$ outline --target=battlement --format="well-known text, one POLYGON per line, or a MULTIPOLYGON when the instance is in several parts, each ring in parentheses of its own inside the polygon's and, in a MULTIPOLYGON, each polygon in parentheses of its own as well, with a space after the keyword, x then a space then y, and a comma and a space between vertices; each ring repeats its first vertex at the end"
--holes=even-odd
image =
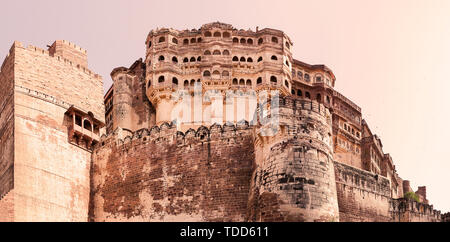
POLYGON ((87 51, 76 45, 70 42, 63 40, 56 40, 49 48, 48 50, 50 55, 53 56, 60 56, 64 58, 68 59, 73 62, 84 67, 87 67, 88 65, 87 55, 87 51))
POLYGON ((442 222, 450 222, 450 212, 448 213, 446 213, 442 215, 442 222))
POLYGON ((223 125, 215 124, 209 127, 201 126, 196 130, 190 129, 185 132, 177 131, 176 126, 166 122, 158 126, 154 126, 149 129, 144 128, 133 132, 130 130, 118 128, 115 131, 108 135, 104 134, 101 136, 100 141, 96 148, 100 146, 104 146, 109 143, 114 142, 119 146, 121 146, 132 143, 138 140, 141 141, 154 143, 175 142, 179 145, 186 145, 199 142, 203 142, 225 138, 232 140, 232 139, 237 140, 240 136, 239 134, 243 131, 251 131, 253 127, 249 123, 248 121, 242 121, 236 124, 228 123, 223 125))
POLYGON ((391 213, 396 214, 408 214, 408 217, 402 219, 407 219, 407 221, 441 221, 441 211, 433 209, 433 205, 430 205, 423 203, 418 202, 413 200, 404 198, 398 199, 392 199, 391 204, 391 213))
MULTIPOLYGON (((52 47, 48 50, 43 49, 32 45, 28 45, 27 47, 24 47, 23 43, 19 42, 20 41, 15 41, 12 48, 19 48, 28 51, 33 52, 52 59, 53 61, 57 61, 66 65, 77 69, 92 78, 102 81, 102 76, 98 74, 94 73, 94 72, 87 68, 87 55, 86 58, 86 62, 84 63, 77 59, 72 58, 72 57, 65 54, 57 54, 55 51, 57 50, 52 50, 52 47)), ((82 53, 86 54, 88 52, 83 52, 83 49, 69 42, 58 41, 51 46, 57 46, 54 44, 59 43, 68 46, 73 49, 82 53)), ((11 53, 12 49, 10 52, 11 53)))

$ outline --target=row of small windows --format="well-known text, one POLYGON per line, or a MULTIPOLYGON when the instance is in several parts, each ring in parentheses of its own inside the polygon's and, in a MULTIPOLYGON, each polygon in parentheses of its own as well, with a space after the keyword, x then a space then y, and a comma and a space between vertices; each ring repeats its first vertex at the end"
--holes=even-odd
POLYGON ((244 79, 240 79, 239 82, 237 78, 234 78, 232 82, 232 85, 248 86, 252 86, 252 82, 249 78, 246 82, 244 79))
MULTIPOLYGON (((251 86, 252 82, 249 78, 246 82, 243 78, 238 81, 237 77, 232 80, 233 85, 242 85, 251 86)), ((158 81, 158 83, 164 83, 165 81, 165 76, 161 75, 163 76, 159 76, 158 81)), ((270 81, 273 83, 277 83, 278 79, 274 76, 270 76, 270 81)), ((210 77, 211 75, 211 72, 207 70, 203 74, 204 77, 210 77)), ((172 79, 172 84, 178 85, 178 80, 175 76, 172 79)), ((222 71, 222 76, 226 77, 230 75, 228 71, 222 71)), ((260 77, 258 78, 257 79, 257 85, 262 84, 262 78, 260 77)), ((221 74, 220 72, 216 70, 212 74, 213 75, 215 75, 220 76, 221 74)), ((150 80, 148 83, 148 88, 152 84, 150 80)), ((195 80, 191 80, 191 84, 192 86, 194 81, 195 83, 195 80)), ((187 82, 189 84, 187 80, 184 83, 185 87, 187 82)), ((288 83, 285 84, 288 86, 288 83)), ((300 95, 301 95, 301 91, 299 90, 300 91, 300 95)), ((309 96, 309 93, 306 94, 309 96)), ((197 80, 200 81, 200 80, 201 79, 197 80)))
MULTIPOLYGON (((224 32, 223 34, 220 32, 214 32, 214 34, 212 34, 212 33, 208 31, 204 33, 205 37, 219 37, 230 38, 231 34, 228 32, 224 32)), ((239 43, 244 44, 253 45, 254 42, 252 38, 247 38, 249 39, 243 38, 240 39, 236 37, 234 38, 233 39, 233 43, 239 43)), ((183 43, 184 45, 188 45, 189 43, 193 44, 202 42, 202 38, 198 37, 200 38, 183 39, 183 43)), ((162 43, 166 41, 166 37, 162 36, 158 38, 158 43, 162 43)), ((272 37, 271 39, 272 43, 278 44, 277 43, 279 42, 277 37, 272 37)), ((264 43, 264 39, 259 37, 258 41, 258 45, 260 45, 264 43)), ((172 38, 172 43, 177 44, 178 44, 178 39, 174 38, 172 38)), ((288 49, 290 48, 290 44, 286 41, 286 45, 288 49)), ((150 40, 148 45, 149 49, 152 45, 152 44, 150 40)))
MULTIPOLYGON (((243 57, 240 58, 236 56, 235 55, 232 59, 232 61, 236 62, 240 61, 241 62, 248 62, 252 63, 253 61, 254 60, 250 57, 247 58, 243 57)), ((198 61, 199 63, 201 60, 201 56, 197 57, 198 58, 192 57, 189 60, 188 56, 183 59, 183 63, 192 62, 198 61)), ((165 61, 165 57, 162 55, 158 57, 158 61, 165 61)), ((172 56, 172 62, 177 63, 178 63, 178 58, 174 56, 173 58, 172 56)), ((221 54, 219 50, 215 50, 213 53, 213 55, 219 55, 221 54)), ((228 50, 224 50, 222 54, 223 55, 228 55, 230 54, 228 50)), ((275 55, 271 57, 271 60, 278 60, 278 59, 275 55)), ((208 49, 204 54, 207 55, 211 55, 211 53, 208 49)), ((258 62, 260 62, 264 59, 261 57, 259 57, 257 61, 258 62)))
MULTIPOLYGON (((211 76, 211 72, 207 70, 207 72, 206 70, 203 74, 204 77, 209 77, 211 76)), ((220 76, 221 74, 218 70, 214 70, 216 71, 213 71, 212 75, 216 76, 220 76)), ((227 71, 223 71, 222 74, 222 76, 227 77, 229 76, 229 72, 227 71)))
POLYGON ((218 31, 214 32, 214 34, 209 31, 206 31, 204 34, 205 37, 219 37, 230 38, 231 36, 232 35, 228 32, 226 32, 222 33, 218 31))
MULTIPOLYGON (((303 97, 303 93, 300 89, 296 90, 295 89, 291 89, 291 93, 292 95, 296 95, 300 97, 303 97)), ((322 102, 322 98, 321 94, 317 94, 316 96, 316 100, 319 102, 322 102)), ((311 99, 311 95, 310 93, 306 91, 305 94, 305 98, 311 99)), ((331 102, 330 97, 328 96, 326 96, 326 101, 329 105, 331 102)), ((287 87, 287 84, 286 85, 287 87)))
POLYGON ((210 54, 215 55, 230 55, 230 53, 228 50, 224 50, 221 54, 221 51, 219 50, 214 50, 211 54, 211 51, 207 50, 204 53, 204 55, 212 55, 210 54))
POLYGON ((357 131, 356 132, 354 128, 349 125, 348 126, 345 122, 344 124, 344 130, 345 130, 353 135, 356 135, 357 138, 360 138, 361 134, 360 136, 360 132, 357 131))
MULTIPOLYGON (((292 76, 295 77, 297 76, 299 80, 304 78, 308 83, 311 80, 310 75, 307 73, 303 74, 303 72, 302 71, 298 71, 292 70, 292 76)), ((324 81, 324 77, 320 75, 317 75, 315 78, 315 82, 322 82, 324 81)), ((329 79, 327 77, 326 82, 329 86, 331 83, 329 79)))
MULTIPOLYGON (((196 61, 200 62, 201 60, 201 56, 197 57, 198 58, 194 57, 191 57, 190 59, 187 57, 186 56, 183 60, 184 63, 191 62, 196 62, 196 61)), ((158 57, 158 61, 165 61, 165 57, 162 55, 158 57)), ((174 56, 173 58, 172 56, 172 62, 177 63, 178 63, 178 58, 174 56)), ((150 66, 150 63, 149 64, 150 66)))
MULTIPOLYGON (((253 59, 250 57, 247 58, 247 59, 244 57, 238 58, 240 57, 234 56, 232 59, 232 61, 236 62, 240 61, 238 62, 253 62, 253 59)), ((271 58, 271 60, 278 60, 277 56, 273 55, 271 58)), ((257 61, 257 62, 261 62, 263 59, 263 57, 259 57, 257 61)))

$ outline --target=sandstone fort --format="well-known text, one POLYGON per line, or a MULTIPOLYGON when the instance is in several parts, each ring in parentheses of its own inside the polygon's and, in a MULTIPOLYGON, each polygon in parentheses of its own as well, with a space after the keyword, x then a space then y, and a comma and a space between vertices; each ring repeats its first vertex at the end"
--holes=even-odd
POLYGON ((239 30, 228 24, 214 22, 192 30, 157 29, 150 31, 145 41, 145 58, 137 60, 129 66, 112 69, 113 86, 103 96, 103 78, 88 68, 87 51, 69 41, 57 40, 47 50, 14 42, 1 67, 0 84, 0 221, 393 221, 450 221, 450 214, 442 215, 427 199, 426 187, 411 188, 409 181, 400 177, 392 157, 384 152, 381 140, 371 130, 359 106, 334 89, 336 78, 328 66, 307 64, 292 57, 293 42, 283 31, 273 29, 239 30), (185 100, 174 98, 174 93, 181 93, 185 100))

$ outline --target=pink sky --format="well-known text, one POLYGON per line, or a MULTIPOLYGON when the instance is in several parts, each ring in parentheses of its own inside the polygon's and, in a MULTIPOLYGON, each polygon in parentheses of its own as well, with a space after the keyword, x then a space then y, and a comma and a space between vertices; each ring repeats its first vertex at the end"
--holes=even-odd
POLYGON ((391 153, 401 178, 410 180, 414 190, 420 185, 426 185, 428 198, 435 208, 450 212, 450 150, 449 146, 450 100, 450 79, 447 75, 450 68, 450 1, 385 0, 381 1, 342 0, 318 1, 272 1, 229 1, 114 1, 110 0, 94 1, 49 1, 2 1, 0 17, 0 56, 5 57, 14 40, 42 47, 52 43, 56 39, 65 39, 75 43, 88 50, 90 68, 104 77, 105 89, 111 85, 110 71, 115 67, 132 65, 133 61, 144 56, 144 42, 149 31, 158 27, 171 27, 177 29, 187 29, 200 28, 202 24, 219 21, 231 24, 240 29, 251 29, 268 27, 282 30, 290 36, 294 43, 293 52, 296 59, 313 64, 325 64, 333 70, 337 78, 336 89, 359 105, 372 130, 381 137, 385 153, 391 153))

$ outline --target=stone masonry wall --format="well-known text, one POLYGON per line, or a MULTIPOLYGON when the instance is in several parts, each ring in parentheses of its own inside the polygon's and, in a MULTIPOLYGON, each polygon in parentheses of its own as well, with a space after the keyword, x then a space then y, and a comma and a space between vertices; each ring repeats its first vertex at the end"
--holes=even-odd
POLYGON ((89 176, 91 152, 76 146, 68 142, 68 125, 70 121, 65 115, 68 106, 57 104, 55 99, 41 99, 44 95, 27 89, 16 87, 15 98, 15 179, 15 221, 88 221, 89 188, 90 180, 89 176))
MULTIPOLYGON (((14 174, 14 192, 7 195, 6 200, 7 208, 9 220, 18 221, 88 221, 88 216, 91 152, 68 142, 68 126, 71 121, 65 113, 72 104, 86 112, 91 111, 97 119, 104 120, 103 87, 101 77, 61 56, 50 56, 50 52, 34 47, 23 47, 20 42, 15 42, 11 50, 14 55, 14 61, 9 67, 6 61, 4 67, 13 69, 14 75, 10 80, 10 90, 14 90, 13 101, 14 118, 10 121, 14 124, 14 133, 6 140, 14 145, 1 145, 6 152, 10 146, 14 159, 14 165, 9 174, 14 174)), ((2 112, 2 117, 9 112, 2 112)))
POLYGON ((14 81, 13 83, 14 75, 13 65, 14 63, 14 51, 12 47, 11 51, 1 67, 0 74, 0 222, 8 221, 12 221, 14 216, 14 197, 13 193, 14 183, 14 81))
POLYGON ((430 205, 403 198, 398 199, 393 199, 391 202, 391 208, 390 210, 392 218, 392 221, 397 222, 439 222, 442 220, 440 211, 435 210, 432 205, 430 205))
POLYGON ((339 216, 341 222, 357 222, 364 221, 371 222, 390 221, 390 189, 389 180, 382 176, 378 175, 353 167, 337 162, 335 162, 336 185, 339 207, 339 216))
POLYGON ((334 175, 331 139, 331 116, 328 110, 322 105, 314 101, 287 98, 280 100, 279 117, 280 129, 275 136, 269 137, 258 136, 256 146, 256 168, 252 182, 251 198, 249 204, 249 220, 257 221, 339 221, 338 207, 334 175))
POLYGON ((110 137, 103 137, 93 154, 92 185, 90 219, 94 221, 245 221, 254 157, 252 130, 245 122, 237 126, 231 125, 214 125, 210 128, 201 127, 196 131, 190 129, 185 133, 177 132, 175 128, 166 123, 159 127, 154 126, 151 130, 143 129, 133 133, 118 128, 110 137))
POLYGON ((49 51, 30 46, 25 48, 20 42, 15 42, 15 85, 20 86, 52 96, 61 101, 72 104, 86 112, 92 112, 97 119, 104 121, 103 86, 102 78, 84 67, 78 66, 74 63, 60 56, 50 56, 49 51))

